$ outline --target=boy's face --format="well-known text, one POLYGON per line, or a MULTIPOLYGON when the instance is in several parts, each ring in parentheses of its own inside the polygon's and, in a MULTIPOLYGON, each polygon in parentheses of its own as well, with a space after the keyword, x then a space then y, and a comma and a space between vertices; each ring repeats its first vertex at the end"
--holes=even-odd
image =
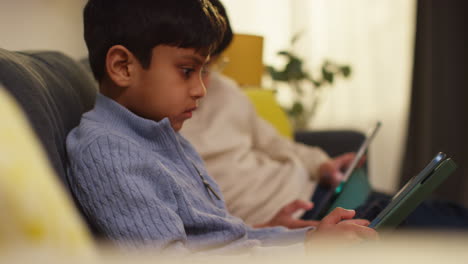
POLYGON ((129 110, 142 117, 153 120, 159 121, 166 117, 168 117, 174 130, 178 131, 182 128, 183 122, 192 117, 192 112, 195 111, 198 105, 198 100, 204 96, 206 92, 203 82, 204 76, 204 66, 208 57, 199 54, 193 49, 180 48, 163 45, 157 45, 152 52, 152 60, 148 69, 144 69, 140 66, 135 68, 135 73, 133 81, 126 94, 126 106, 129 110))

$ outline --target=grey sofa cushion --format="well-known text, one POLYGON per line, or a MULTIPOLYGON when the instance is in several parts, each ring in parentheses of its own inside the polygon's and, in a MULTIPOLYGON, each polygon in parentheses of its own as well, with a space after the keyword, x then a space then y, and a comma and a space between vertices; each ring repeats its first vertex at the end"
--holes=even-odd
POLYGON ((67 159, 65 147, 66 136, 71 129, 78 125, 82 114, 93 107, 97 89, 95 82, 89 72, 80 64, 63 54, 58 52, 41 51, 15 52, 0 49, 0 82, 17 100, 22 107, 44 147, 53 166, 63 183, 66 183, 66 167, 67 159))

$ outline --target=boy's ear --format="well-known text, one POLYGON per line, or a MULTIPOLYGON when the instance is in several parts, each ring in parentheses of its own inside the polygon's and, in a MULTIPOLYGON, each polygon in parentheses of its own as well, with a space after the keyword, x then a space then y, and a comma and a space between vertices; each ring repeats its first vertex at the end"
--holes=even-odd
POLYGON ((138 63, 132 52, 131 53, 128 49, 121 45, 115 45, 110 48, 107 53, 106 58, 106 70, 109 77, 117 86, 122 87, 126 87, 130 86, 134 72, 135 67, 135 63, 138 63))

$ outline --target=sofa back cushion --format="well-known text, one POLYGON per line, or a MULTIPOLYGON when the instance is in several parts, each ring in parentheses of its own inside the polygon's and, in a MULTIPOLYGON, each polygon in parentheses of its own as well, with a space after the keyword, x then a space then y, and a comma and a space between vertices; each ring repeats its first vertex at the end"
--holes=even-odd
POLYGON ((0 83, 12 94, 23 109, 47 153, 53 167, 63 183, 66 183, 66 169, 67 159, 65 145, 66 136, 71 129, 78 125, 82 114, 93 107, 97 90, 96 84, 90 73, 80 64, 60 52, 44 51, 14 52, 0 49, 0 83))

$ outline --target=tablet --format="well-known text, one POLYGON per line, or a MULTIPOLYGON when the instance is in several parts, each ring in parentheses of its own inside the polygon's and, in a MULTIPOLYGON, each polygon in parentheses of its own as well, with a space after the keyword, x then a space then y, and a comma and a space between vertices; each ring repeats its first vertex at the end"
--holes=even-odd
POLYGON ((420 173, 411 178, 399 192, 395 194, 390 203, 377 216, 370 224, 369 227, 376 229, 389 229, 397 226, 425 199, 452 173, 454 172, 457 166, 453 160, 449 158, 443 153, 438 153, 420 173))
POLYGON ((367 174, 364 168, 360 168, 354 170, 354 171, 341 190, 339 194, 334 200, 326 211, 323 216, 327 215, 334 209, 338 207, 349 209, 355 209, 359 207, 364 204, 367 200, 372 191, 372 188, 368 180, 367 174))
MULTIPOLYGON (((346 182, 349 178, 367 150, 371 141, 372 141, 375 136, 380 128, 382 124, 379 120, 375 125, 368 133, 364 141, 357 152, 355 157, 348 168, 347 169, 344 174, 343 181, 344 182, 346 182)), ((336 187, 340 188, 340 186, 336 187)), ((339 193, 339 189, 338 190, 339 193)))
MULTIPOLYGON (((382 124, 379 120, 367 134, 365 139, 359 148, 354 159, 344 173, 343 181, 339 186, 334 189, 329 188, 325 188, 318 186, 312 198, 314 204, 314 208, 306 213, 308 219, 320 220, 322 218, 332 209, 333 209, 337 199, 342 196, 341 193, 345 189, 349 192, 356 187, 356 190, 365 190, 369 189, 370 194, 370 187, 368 184, 367 177, 364 172, 359 172, 352 178, 352 182, 348 185, 348 181, 368 148, 371 142, 374 139, 382 124)), ((358 196, 354 199, 350 200, 346 198, 354 195, 349 196, 345 195, 340 200, 345 200, 354 204, 364 202, 367 196, 368 192, 360 192, 360 196, 358 196), (365 195, 365 197, 360 198, 365 195)), ((344 206, 340 204, 339 206, 344 206)))

